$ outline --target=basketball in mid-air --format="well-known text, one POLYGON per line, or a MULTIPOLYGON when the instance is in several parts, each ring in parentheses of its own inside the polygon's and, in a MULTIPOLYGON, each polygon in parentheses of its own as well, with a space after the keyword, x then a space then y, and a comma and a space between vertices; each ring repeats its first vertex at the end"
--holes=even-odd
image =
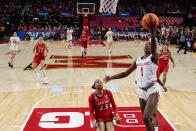
POLYGON ((141 23, 144 29, 149 30, 150 30, 149 25, 151 21, 151 18, 154 25, 155 24, 157 28, 159 25, 159 19, 156 15, 152 13, 147 13, 149 14, 144 15, 142 19, 141 23))

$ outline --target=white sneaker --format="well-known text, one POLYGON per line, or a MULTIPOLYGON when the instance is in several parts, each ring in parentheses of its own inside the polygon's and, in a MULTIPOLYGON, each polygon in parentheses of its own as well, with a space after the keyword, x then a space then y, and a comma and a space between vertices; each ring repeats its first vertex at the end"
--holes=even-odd
POLYGON ((44 77, 44 84, 47 85, 48 83, 46 79, 46 77, 44 77))
POLYGON ((36 78, 38 81, 40 77, 39 73, 36 73, 36 78))

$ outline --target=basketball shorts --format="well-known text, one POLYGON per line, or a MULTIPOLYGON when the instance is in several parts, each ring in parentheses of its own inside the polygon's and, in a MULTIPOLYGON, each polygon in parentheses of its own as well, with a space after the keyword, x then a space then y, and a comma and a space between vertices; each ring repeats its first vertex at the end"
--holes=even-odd
POLYGON ((113 114, 112 114, 108 116, 104 116, 95 118, 97 122, 106 122, 113 121, 113 116, 114 118, 113 114))
POLYGON ((162 90, 161 85, 160 87, 159 83, 155 82, 155 84, 153 86, 146 90, 146 91, 138 87, 138 97, 147 101, 148 97, 152 94, 155 93, 160 97, 162 90))
POLYGON ((10 47, 10 51, 18 51, 18 45, 13 45, 11 46, 10 47))
POLYGON ((169 66, 165 65, 167 66, 158 66, 158 70, 157 68, 158 73, 161 73, 165 71, 167 72, 169 68, 169 66))
POLYGON ((112 43, 114 41, 111 39, 107 39, 108 44, 109 43, 112 43))
POLYGON ((35 55, 33 61, 35 63, 40 63, 42 61, 40 60, 45 60, 45 56, 43 55, 35 55))
POLYGON ((72 41, 72 36, 68 36, 67 39, 67 41, 72 41))
POLYGON ((87 41, 81 41, 81 47, 86 48, 87 48, 87 41))

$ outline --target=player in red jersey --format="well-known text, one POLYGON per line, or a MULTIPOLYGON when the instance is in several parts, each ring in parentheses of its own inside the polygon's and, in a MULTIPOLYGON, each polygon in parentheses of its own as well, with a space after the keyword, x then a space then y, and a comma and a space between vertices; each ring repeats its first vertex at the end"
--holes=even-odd
POLYGON ((95 89, 95 92, 90 95, 88 100, 89 100, 90 118, 91 121, 94 127, 95 129, 96 127, 96 131, 114 131, 113 117, 114 118, 115 116, 115 120, 116 124, 120 123, 120 118, 118 112, 117 107, 113 98, 113 97, 112 93, 108 90, 104 90, 103 88, 103 84, 101 80, 97 79, 92 87, 93 88, 95 89), (112 105, 113 109, 110 107, 110 103, 112 105), (114 116, 112 113, 113 110, 114 112, 114 116))
POLYGON ((82 54, 81 58, 85 60, 86 60, 87 48, 87 41, 89 38, 85 31, 86 30, 83 30, 81 36, 80 37, 81 41, 82 53, 82 54))
POLYGON ((43 38, 41 35, 38 40, 38 43, 34 46, 33 51, 34 55, 35 54, 32 65, 32 71, 33 69, 36 73, 37 79, 39 79, 39 73, 37 73, 34 69, 39 65, 37 64, 41 64, 41 69, 43 73, 44 77, 44 84, 48 84, 47 80, 46 79, 46 73, 44 68, 45 60, 46 55, 47 57, 48 52, 48 48, 46 44, 44 43, 43 42, 43 38), (45 52, 46 49, 46 54, 45 52))
POLYGON ((158 76, 159 78, 162 72, 163 74, 163 78, 162 82, 164 86, 165 85, 167 74, 169 67, 169 59, 171 60, 173 64, 173 69, 175 66, 175 64, 173 59, 171 55, 171 52, 169 50, 167 45, 166 44, 162 47, 164 48, 160 51, 160 54, 158 66, 157 72, 158 70, 158 76))

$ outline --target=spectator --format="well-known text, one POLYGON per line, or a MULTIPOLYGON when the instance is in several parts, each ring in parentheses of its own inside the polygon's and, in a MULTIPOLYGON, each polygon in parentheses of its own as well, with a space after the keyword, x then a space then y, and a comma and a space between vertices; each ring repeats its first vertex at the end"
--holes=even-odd
POLYGON ((185 31, 181 31, 181 36, 180 34, 179 41, 180 47, 178 51, 176 52, 179 53, 179 51, 183 49, 184 47, 185 49, 184 54, 186 54, 187 48, 186 36, 184 32, 185 31))
POLYGON ((30 35, 26 32, 25 36, 25 40, 30 40, 30 35))
POLYGON ((46 31, 44 34, 44 40, 48 40, 48 35, 46 31))

